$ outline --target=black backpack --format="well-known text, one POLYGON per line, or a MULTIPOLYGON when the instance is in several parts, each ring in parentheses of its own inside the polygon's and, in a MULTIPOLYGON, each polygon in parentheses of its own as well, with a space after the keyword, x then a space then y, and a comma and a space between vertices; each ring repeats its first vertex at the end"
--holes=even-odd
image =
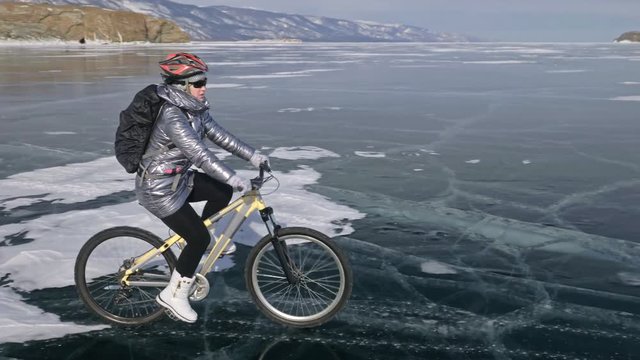
POLYGON ((125 168, 128 173, 135 173, 145 152, 153 127, 160 111, 165 101, 157 95, 157 85, 152 84, 137 93, 129 106, 120 113, 119 122, 115 138, 115 155, 119 163, 125 168))

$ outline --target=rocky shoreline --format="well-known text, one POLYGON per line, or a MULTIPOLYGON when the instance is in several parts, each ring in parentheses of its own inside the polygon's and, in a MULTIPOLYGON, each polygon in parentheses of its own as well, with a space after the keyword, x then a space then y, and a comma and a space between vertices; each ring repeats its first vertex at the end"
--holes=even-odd
POLYGON ((173 22, 165 19, 161 19, 142 14, 127 11, 111 10, 88 6, 37 4, 9 3, 0 3, 0 40, 13 41, 32 41, 36 42, 49 41, 61 41, 74 42, 82 44, 90 42, 99 43, 105 42, 110 43, 144 42, 157 43, 182 43, 191 41, 189 35, 173 22))

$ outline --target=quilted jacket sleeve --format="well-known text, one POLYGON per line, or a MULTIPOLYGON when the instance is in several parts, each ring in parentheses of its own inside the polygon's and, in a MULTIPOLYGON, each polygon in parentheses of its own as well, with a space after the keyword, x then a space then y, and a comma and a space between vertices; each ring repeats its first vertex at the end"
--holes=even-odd
POLYGON ((236 156, 248 161, 255 151, 255 149, 242 141, 225 129, 214 120, 208 112, 204 118, 204 124, 207 137, 217 145, 236 156))
POLYGON ((163 112, 164 121, 162 122, 164 131, 171 141, 193 164, 205 171, 206 174, 220 181, 225 182, 236 173, 223 162, 215 156, 213 152, 209 150, 200 137, 192 127, 184 113, 178 108, 174 106, 167 106, 163 112))

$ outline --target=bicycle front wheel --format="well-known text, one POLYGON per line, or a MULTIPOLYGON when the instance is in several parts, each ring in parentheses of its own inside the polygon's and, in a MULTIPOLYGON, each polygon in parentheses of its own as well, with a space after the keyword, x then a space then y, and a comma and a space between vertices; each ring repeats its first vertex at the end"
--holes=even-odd
POLYGON ((282 324, 295 327, 310 327, 319 325, 329 320, 344 307, 351 293, 352 285, 352 272, 347 259, 338 246, 322 233, 308 228, 295 227, 278 230, 278 239, 289 261, 295 281, 291 282, 286 276, 271 237, 267 236, 260 240, 248 256, 245 277, 248 290, 257 307, 269 318, 282 324))
POLYGON ((156 296, 168 283, 177 258, 170 250, 164 251, 161 255, 151 259, 144 264, 133 274, 128 277, 130 281, 135 282, 136 286, 124 286, 120 281, 123 274, 131 265, 135 259, 153 248, 158 248, 164 244, 156 235, 142 229, 130 227, 115 227, 99 232, 87 241, 78 254, 75 265, 75 282, 79 296, 89 310, 111 323, 122 325, 138 325, 150 322, 163 315, 165 309, 155 302, 156 296))

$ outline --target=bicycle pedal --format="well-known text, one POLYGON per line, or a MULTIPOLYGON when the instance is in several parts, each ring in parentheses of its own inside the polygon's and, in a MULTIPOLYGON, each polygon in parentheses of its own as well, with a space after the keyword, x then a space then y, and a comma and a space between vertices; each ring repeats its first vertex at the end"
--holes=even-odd
POLYGON ((165 313, 168 317, 174 321, 180 321, 169 309, 165 309, 165 313))

